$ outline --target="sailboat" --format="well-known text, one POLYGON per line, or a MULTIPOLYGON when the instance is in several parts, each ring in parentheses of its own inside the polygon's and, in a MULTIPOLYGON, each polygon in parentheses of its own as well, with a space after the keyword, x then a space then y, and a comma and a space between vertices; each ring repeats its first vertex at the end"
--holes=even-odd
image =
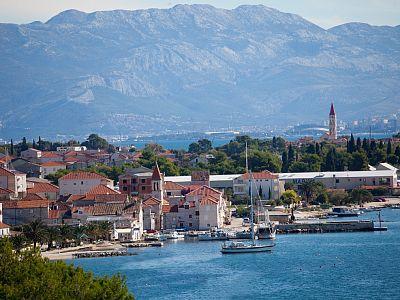
POLYGON ((221 252, 224 254, 247 253, 264 252, 271 251, 274 244, 265 245, 261 244, 257 244, 255 241, 254 224, 254 219, 253 196, 252 188, 253 182, 253 177, 250 171, 250 193, 251 209, 250 213, 251 235, 251 243, 233 241, 226 243, 222 244, 221 252))
POLYGON ((258 239, 267 239, 274 240, 276 237, 276 227, 274 223, 270 221, 268 210, 267 211, 264 207, 264 222, 262 223, 259 222, 258 227, 258 239))

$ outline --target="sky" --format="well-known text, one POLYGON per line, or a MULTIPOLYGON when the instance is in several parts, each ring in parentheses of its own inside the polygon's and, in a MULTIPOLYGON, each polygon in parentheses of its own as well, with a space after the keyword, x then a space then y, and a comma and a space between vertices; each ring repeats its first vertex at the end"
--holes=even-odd
POLYGON ((324 28, 329 28, 341 24, 349 22, 363 22, 375 25, 400 25, 400 0, 269 0, 251 1, 229 0, 199 0, 195 1, 153 0, 42 0, 0 0, 0 23, 29 23, 35 21, 40 21, 44 22, 60 12, 69 9, 76 9, 87 12, 102 10, 125 9, 164 8, 168 8, 180 3, 194 4, 195 3, 206 3, 221 8, 231 9, 243 4, 263 4, 269 7, 275 8, 284 12, 295 13, 311 21, 324 28))

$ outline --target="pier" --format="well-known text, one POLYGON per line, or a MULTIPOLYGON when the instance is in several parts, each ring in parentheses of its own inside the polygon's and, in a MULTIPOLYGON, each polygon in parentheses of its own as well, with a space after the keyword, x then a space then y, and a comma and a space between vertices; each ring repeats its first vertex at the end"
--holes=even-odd
POLYGON ((281 224, 277 225, 277 229, 278 233, 312 233, 335 232, 345 232, 368 231, 376 231, 373 221, 366 220, 366 221, 361 220, 347 221, 322 221, 304 222, 299 222, 288 224, 281 224))

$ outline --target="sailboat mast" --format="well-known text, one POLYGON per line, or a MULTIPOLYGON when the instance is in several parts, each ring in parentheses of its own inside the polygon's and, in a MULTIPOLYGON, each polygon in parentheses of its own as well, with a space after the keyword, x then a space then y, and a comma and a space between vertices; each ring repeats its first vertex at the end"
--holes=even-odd
POLYGON ((254 219, 253 198, 253 179, 251 171, 250 170, 249 176, 250 174, 250 202, 251 208, 250 212, 251 228, 251 236, 253 245, 255 244, 254 227, 254 219))

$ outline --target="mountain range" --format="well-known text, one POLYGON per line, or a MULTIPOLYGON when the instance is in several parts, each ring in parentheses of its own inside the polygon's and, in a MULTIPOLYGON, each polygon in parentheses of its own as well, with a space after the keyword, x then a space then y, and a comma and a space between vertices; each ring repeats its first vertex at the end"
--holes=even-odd
POLYGON ((367 116, 400 112, 400 26, 373 26, 362 23, 348 23, 325 30, 297 15, 286 13, 260 5, 244 5, 231 10, 221 9, 208 5, 178 5, 169 9, 121 10, 86 13, 75 10, 64 11, 44 23, 38 22, 27 24, 0 24, 0 134, 4 137, 40 134, 44 135, 85 134, 92 132, 108 134, 137 134, 214 129, 238 126, 252 126, 283 125, 319 121, 327 118, 330 103, 334 102, 339 120, 359 119, 367 116))

